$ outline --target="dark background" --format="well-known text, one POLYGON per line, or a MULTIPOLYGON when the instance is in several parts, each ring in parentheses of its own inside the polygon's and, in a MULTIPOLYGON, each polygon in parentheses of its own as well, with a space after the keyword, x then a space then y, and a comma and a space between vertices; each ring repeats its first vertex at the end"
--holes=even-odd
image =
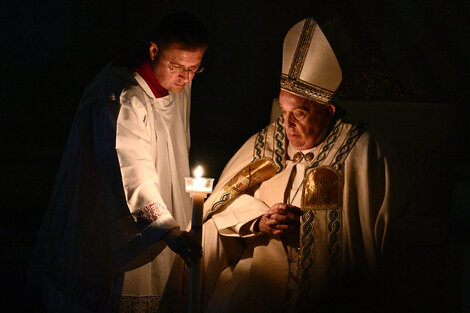
MULTIPOLYGON (((3 284, 8 290, 2 293, 2 307, 11 302, 12 308, 3 312, 42 312, 37 291, 26 286, 26 280, 31 254, 58 168, 61 155, 76 108, 84 88, 97 72, 121 51, 146 39, 156 21, 168 13, 178 10, 185 10, 195 14, 206 24, 210 37, 210 47, 203 61, 208 70, 194 79, 191 123, 192 135, 191 166, 204 165, 206 176, 217 178, 226 162, 247 138, 269 122, 272 100, 278 94, 283 38, 290 27, 307 16, 315 17, 330 41, 343 69, 343 83, 338 92, 338 100, 352 100, 378 106, 383 102, 406 108, 409 102, 413 111, 378 109, 382 115, 402 122, 385 130, 390 135, 412 133, 418 120, 421 130, 430 135, 423 148, 403 160, 415 177, 413 181, 421 199, 440 199, 439 214, 431 216, 441 218, 446 230, 438 233, 442 240, 426 247, 423 259, 430 258, 439 260, 424 267, 422 278, 429 273, 443 273, 438 277, 431 275, 427 278, 425 291, 417 293, 417 302, 424 313, 432 307, 438 312, 464 312, 470 309, 470 270, 464 265, 470 261, 469 237, 466 229, 470 218, 468 197, 470 193, 468 74, 469 1, 368 1, 364 0, 346 1, 138 1, 31 1, 1 1, 0 8, 1 61, 0 100, 2 148, 1 172, 2 186, 1 223, 3 284), (434 114, 427 114, 422 108, 431 108, 434 114), (439 255, 430 254, 438 245, 439 255), (424 173, 434 173, 430 180, 424 173), (422 186, 425 180, 432 189, 422 186)), ((425 227, 432 228, 432 223, 424 223, 425 227)))

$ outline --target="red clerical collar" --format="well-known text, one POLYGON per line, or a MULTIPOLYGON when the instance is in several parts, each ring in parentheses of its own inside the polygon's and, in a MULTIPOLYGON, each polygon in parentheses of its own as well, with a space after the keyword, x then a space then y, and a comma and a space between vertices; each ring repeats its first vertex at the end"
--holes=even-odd
POLYGON ((143 78, 149 86, 153 93, 156 98, 165 97, 168 93, 168 91, 163 87, 160 84, 157 80, 154 73, 149 61, 144 61, 144 62, 140 64, 137 68, 133 68, 139 75, 143 77, 143 78))

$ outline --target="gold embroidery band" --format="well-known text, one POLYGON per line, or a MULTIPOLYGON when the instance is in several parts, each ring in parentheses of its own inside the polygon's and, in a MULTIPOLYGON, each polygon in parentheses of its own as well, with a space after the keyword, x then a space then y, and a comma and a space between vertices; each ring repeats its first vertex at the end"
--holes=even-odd
POLYGON ((220 207, 226 203, 235 196, 262 182, 271 178, 277 173, 277 167, 272 159, 267 158, 263 158, 254 161, 246 166, 228 181, 216 195, 216 199, 209 212, 204 216, 203 221, 207 221, 214 213, 218 211, 220 207))
POLYGON ((281 88, 291 91, 308 99, 313 100, 322 104, 326 104, 330 102, 334 94, 334 92, 306 82, 299 79, 295 80, 290 79, 287 75, 281 73, 281 88))
POLYGON ((253 162, 249 164, 239 172, 222 188, 225 193, 237 194, 241 192, 245 191, 251 187, 256 185, 270 178, 276 174, 276 167, 274 163, 271 159, 266 158, 262 158, 253 162))
POLYGON ((333 168, 325 166, 321 166, 313 169, 307 175, 302 196, 302 203, 301 207, 303 211, 316 210, 328 210, 341 208, 342 196, 342 188, 341 175, 333 168))
POLYGON ((307 18, 305 21, 296 49, 291 65, 289 72, 289 78, 293 80, 297 80, 298 79, 303 68, 312 37, 315 29, 316 25, 315 21, 311 18, 307 18))

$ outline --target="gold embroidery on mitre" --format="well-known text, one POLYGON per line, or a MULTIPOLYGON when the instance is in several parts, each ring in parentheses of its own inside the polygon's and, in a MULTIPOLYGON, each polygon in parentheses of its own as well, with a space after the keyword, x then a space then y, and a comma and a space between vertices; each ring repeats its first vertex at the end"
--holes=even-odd
POLYGON ((307 175, 302 194, 302 203, 301 207, 303 211, 316 210, 328 210, 341 207, 342 197, 342 178, 339 172, 333 168, 326 166, 323 166, 312 169, 307 175))
POLYGON ((292 90, 296 82, 296 80, 291 78, 284 74, 281 74, 281 88, 287 89, 288 90, 292 90))
POLYGON ((309 48, 313 35, 316 26, 316 22, 311 18, 307 18, 303 26, 300 37, 297 44, 295 53, 289 71, 289 75, 288 75, 291 80, 296 81, 299 77, 302 71, 309 48))
MULTIPOLYGON (((307 75, 311 77, 300 79, 301 75, 304 70, 305 62, 311 58, 321 58, 325 59, 334 58, 334 62, 337 62, 336 58, 321 30, 313 18, 306 18, 303 23, 300 33, 298 33, 299 23, 289 31, 286 37, 291 40, 298 35, 298 38, 296 42, 289 43, 289 45, 295 45, 295 49, 292 55, 284 45, 283 68, 280 81, 280 88, 285 90, 311 100, 324 104, 330 103, 332 99, 337 87, 333 91, 323 86, 329 86, 333 87, 337 83, 341 83, 341 71, 338 64, 332 64, 331 70, 333 75, 326 84, 323 79, 318 79, 325 74, 317 70, 312 73, 307 75), (323 52, 317 55, 315 51, 326 49, 325 44, 329 47, 326 56, 323 52), (314 39, 314 32, 319 32, 320 35, 314 39)), ((286 38, 284 44, 286 46, 286 38)))
POLYGON ((326 104, 330 102, 333 97, 334 93, 333 91, 326 89, 304 81, 300 79, 295 80, 289 77, 285 74, 281 74, 281 78, 280 83, 281 89, 287 90, 299 95, 308 99, 313 100, 322 104, 326 104))

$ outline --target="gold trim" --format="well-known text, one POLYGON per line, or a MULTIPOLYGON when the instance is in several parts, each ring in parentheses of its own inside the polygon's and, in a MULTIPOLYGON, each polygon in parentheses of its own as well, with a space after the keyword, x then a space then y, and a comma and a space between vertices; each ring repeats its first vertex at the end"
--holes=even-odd
POLYGON ((314 31, 316 27, 316 22, 311 18, 306 18, 305 22, 297 44, 296 49, 289 71, 289 78, 294 81, 298 79, 303 68, 307 55, 314 31))
POLYGON ((322 104, 326 104, 330 102, 334 94, 334 92, 330 90, 323 88, 299 79, 295 80, 292 79, 285 74, 281 74, 281 82, 280 80, 281 89, 297 94, 308 99, 313 100, 322 104))
POLYGON ((268 158, 263 158, 252 162, 243 168, 226 183, 216 195, 216 199, 212 205, 210 210, 205 215, 203 219, 204 222, 208 220, 220 207, 235 196, 262 182, 271 178, 277 173, 277 167, 274 161, 268 158))
POLYGON ((342 176, 337 170, 329 166, 321 166, 315 168, 307 173, 305 180, 306 180, 303 188, 302 199, 302 203, 301 207, 303 211, 316 210, 323 210, 340 209, 342 206, 342 176))
POLYGON ((241 170, 233 177, 226 183, 222 190, 222 194, 229 193, 233 196, 240 193, 274 176, 277 172, 277 168, 273 160, 268 158, 262 158, 251 163, 246 166, 241 170))

